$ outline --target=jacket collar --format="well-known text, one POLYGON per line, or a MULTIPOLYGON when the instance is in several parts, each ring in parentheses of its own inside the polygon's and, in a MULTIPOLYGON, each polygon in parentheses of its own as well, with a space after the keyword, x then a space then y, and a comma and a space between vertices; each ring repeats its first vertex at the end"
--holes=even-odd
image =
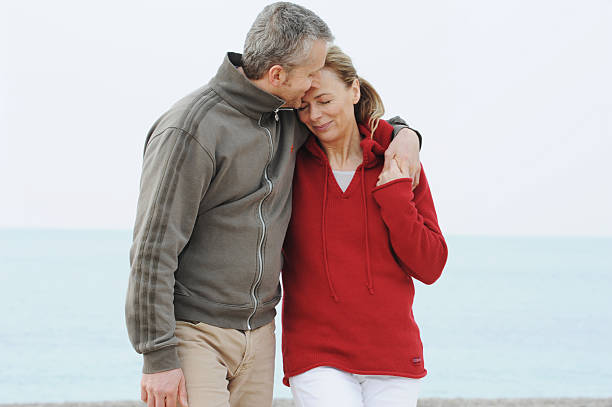
POLYGON ((285 101, 263 90, 256 86, 251 82, 236 68, 242 65, 242 55, 237 53, 229 52, 225 56, 224 60, 217 73, 210 82, 211 88, 225 100, 229 104, 245 115, 255 120, 259 120, 263 113, 270 113, 275 111, 283 105, 285 101))

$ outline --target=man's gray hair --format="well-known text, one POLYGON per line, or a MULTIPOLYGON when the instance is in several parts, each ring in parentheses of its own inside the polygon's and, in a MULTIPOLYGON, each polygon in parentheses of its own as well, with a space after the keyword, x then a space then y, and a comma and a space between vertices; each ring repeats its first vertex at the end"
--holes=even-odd
POLYGON ((311 11, 299 5, 287 2, 278 2, 266 6, 257 17, 246 37, 242 59, 242 65, 245 75, 251 79, 261 79, 273 65, 280 65, 290 71, 294 66, 304 63, 311 50, 313 44, 316 40, 333 41, 333 36, 327 24, 319 17, 311 11))

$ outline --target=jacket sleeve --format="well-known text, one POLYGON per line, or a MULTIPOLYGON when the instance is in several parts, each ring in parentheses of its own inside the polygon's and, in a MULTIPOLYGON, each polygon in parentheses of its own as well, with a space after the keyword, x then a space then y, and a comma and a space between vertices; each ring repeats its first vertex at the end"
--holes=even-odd
POLYGON ((431 284, 439 278, 445 265, 448 252, 446 243, 438 225, 433 199, 423 170, 422 168, 419 185, 412 192, 412 178, 403 178, 394 180, 374 188, 373 197, 380 207, 382 218, 388 229, 391 245, 401 267, 411 276, 426 284, 431 284))
POLYGON ((198 213, 200 204, 214 172, 213 156, 189 134, 178 128, 168 128, 150 138, 145 149, 133 241, 130 253, 131 268, 125 310, 127 328, 130 340, 136 351, 143 354, 144 364, 143 373, 152 373, 179 368, 180 364, 176 349, 174 306, 174 274, 178 265, 178 257, 190 238, 198 213))

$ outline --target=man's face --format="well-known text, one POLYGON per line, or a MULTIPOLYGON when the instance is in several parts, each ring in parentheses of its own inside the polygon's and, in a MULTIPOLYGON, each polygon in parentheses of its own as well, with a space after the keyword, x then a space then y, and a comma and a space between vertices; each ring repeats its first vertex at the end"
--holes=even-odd
POLYGON ((299 108, 301 104, 301 99, 310 88, 316 88, 319 86, 320 72, 324 65, 327 51, 327 45, 325 41, 321 40, 316 40, 313 44, 309 55, 304 64, 296 67, 290 71, 285 81, 279 90, 278 96, 286 101, 284 107, 299 108))

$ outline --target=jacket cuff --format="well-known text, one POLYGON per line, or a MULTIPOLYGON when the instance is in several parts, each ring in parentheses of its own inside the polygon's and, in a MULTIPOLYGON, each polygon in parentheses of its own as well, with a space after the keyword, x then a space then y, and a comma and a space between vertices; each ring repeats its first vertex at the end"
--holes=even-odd
POLYGON ((422 145, 422 137, 418 130, 416 130, 410 127, 402 118, 398 116, 394 116, 394 117, 387 120, 387 122, 393 126, 392 140, 396 136, 398 132, 404 128, 407 128, 413 131, 417 134, 419 141, 419 150, 421 149, 422 145))
POLYGON ((168 346, 155 351, 148 352, 143 354, 144 365, 143 368, 143 373, 148 374, 171 370, 180 368, 180 360, 175 346, 168 346))

